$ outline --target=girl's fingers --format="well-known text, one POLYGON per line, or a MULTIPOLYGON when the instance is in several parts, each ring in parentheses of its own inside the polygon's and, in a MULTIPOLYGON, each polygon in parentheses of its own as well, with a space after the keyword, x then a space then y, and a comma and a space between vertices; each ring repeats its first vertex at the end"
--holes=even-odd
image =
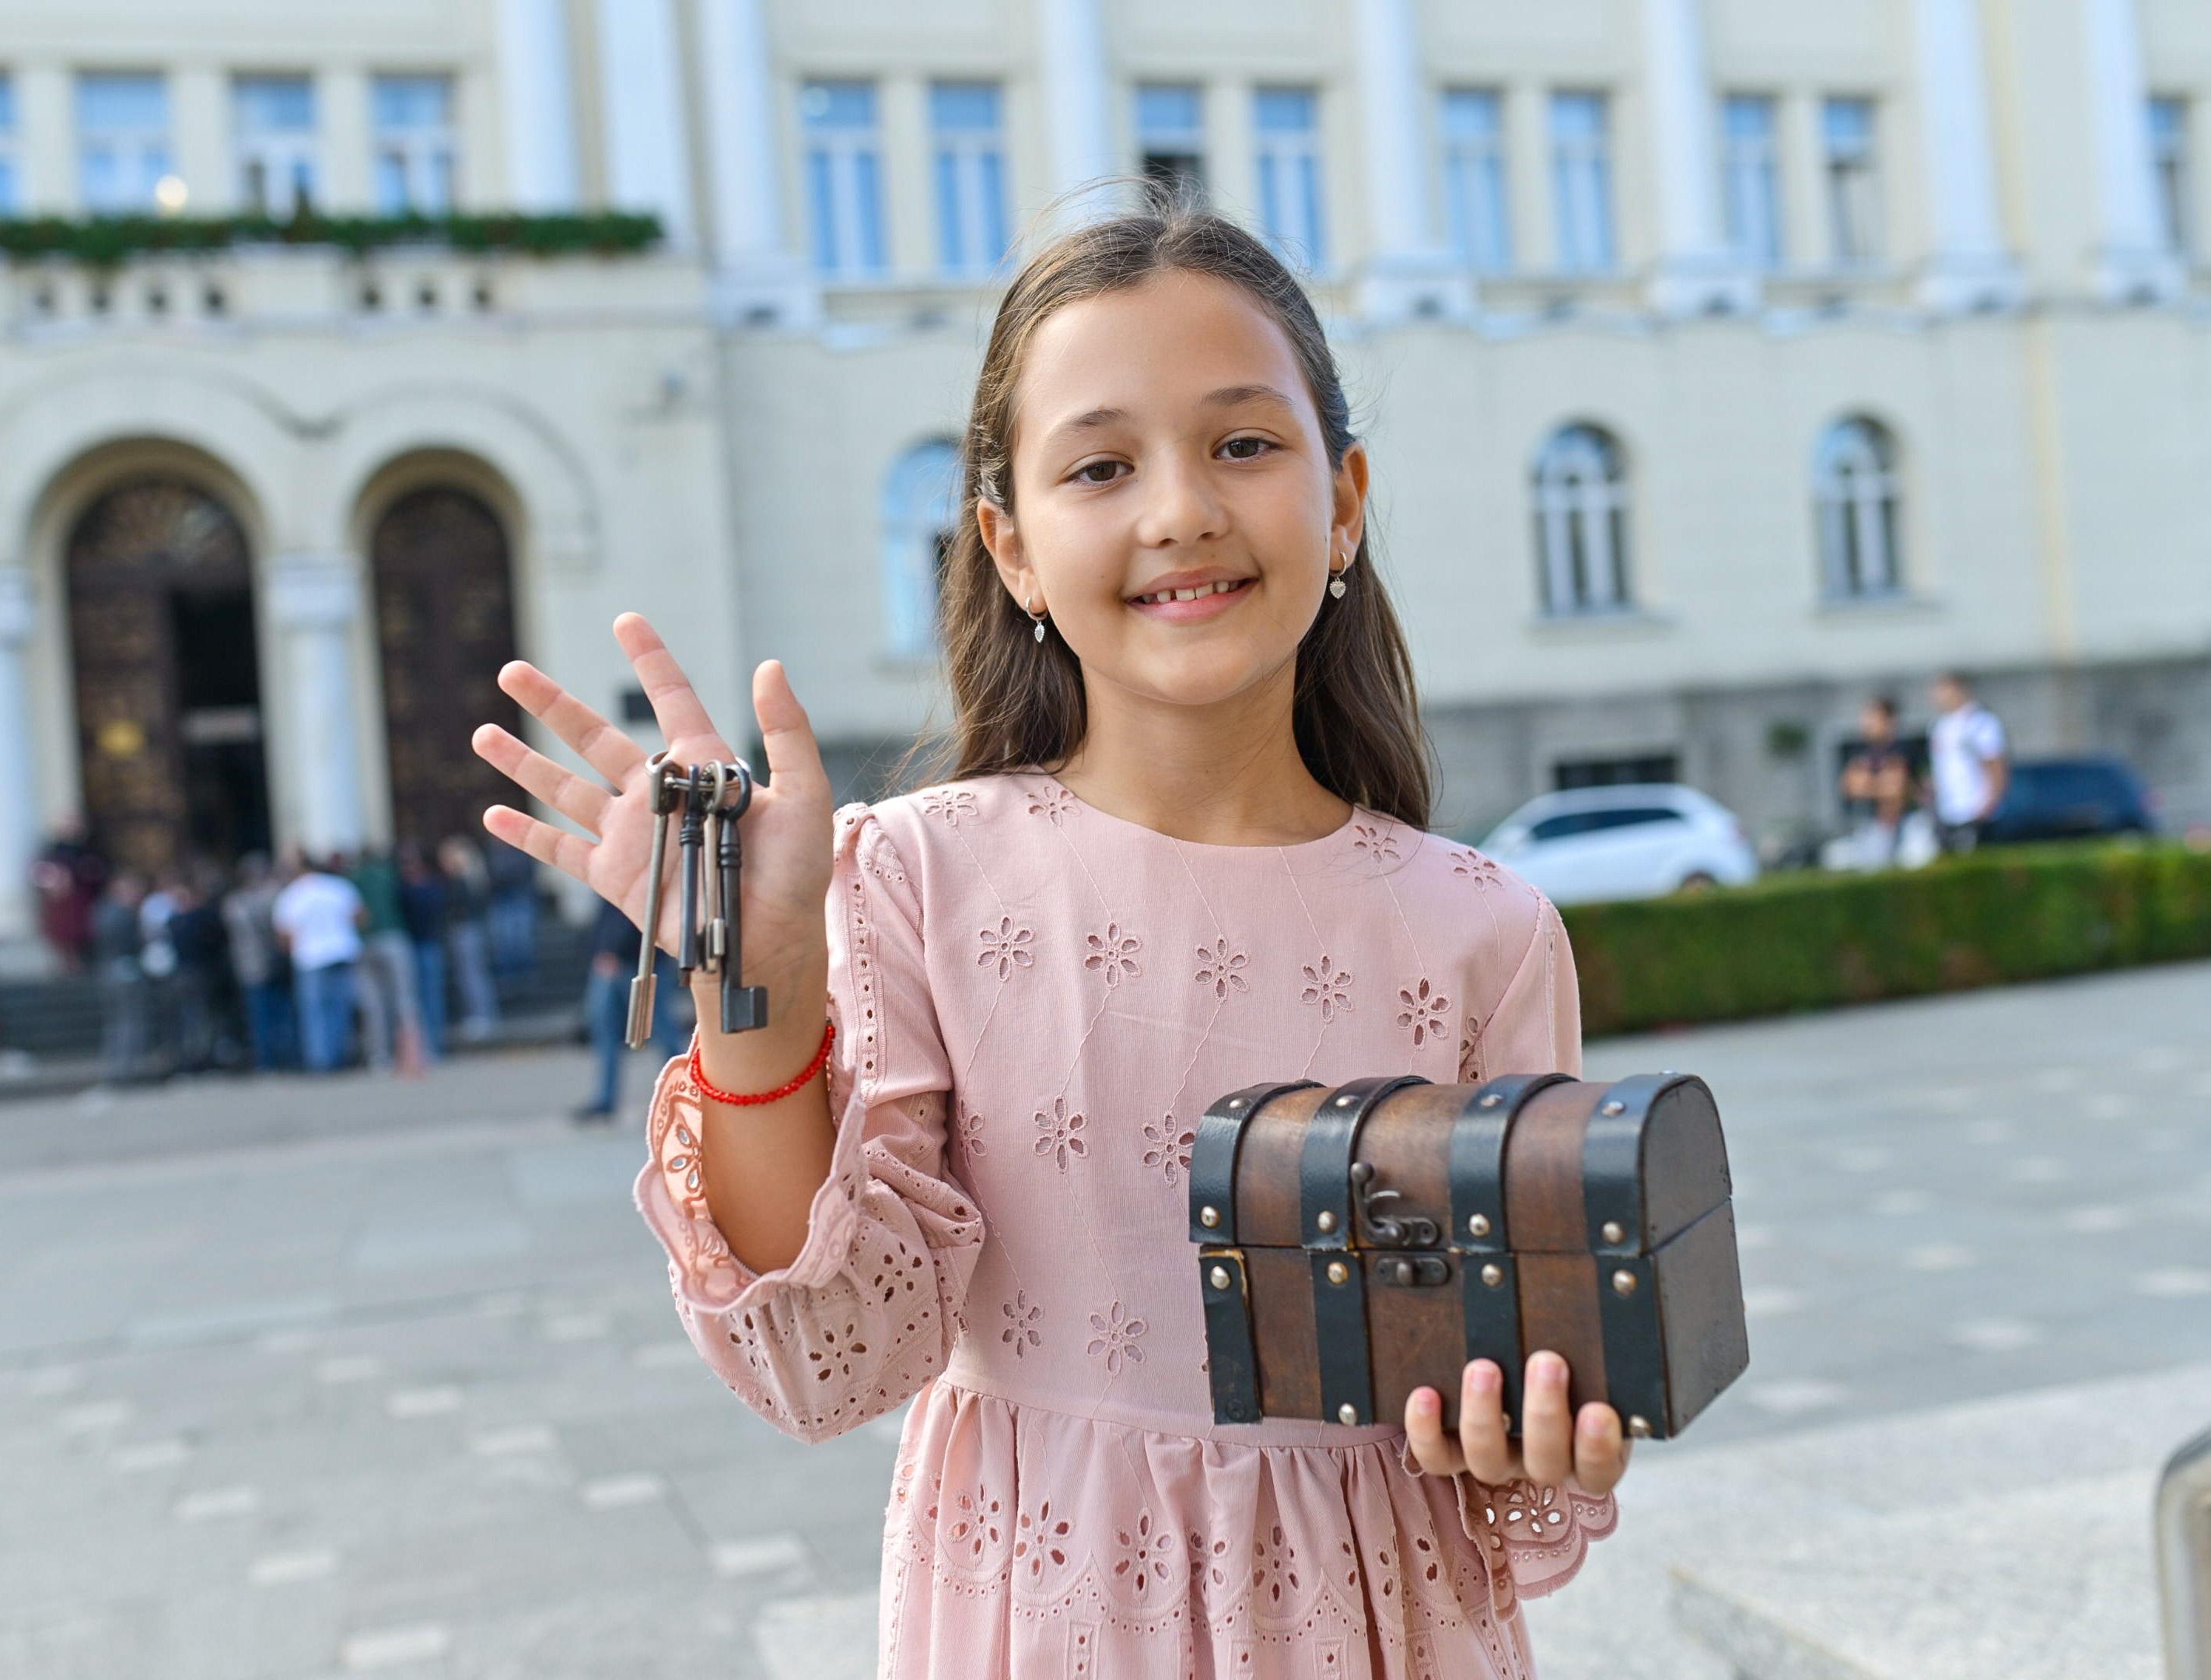
POLYGON ((623 613, 615 621, 614 632, 625 653, 628 656, 660 727, 663 740, 672 743, 681 739, 716 736, 715 727, 677 661, 646 620, 636 613, 623 613))
POLYGON ((591 841, 506 806, 494 805, 486 810, 482 821, 487 830, 498 838, 581 882, 589 882, 587 870, 596 849, 591 841))
POLYGON ((1405 1424, 1408 1442, 1415 1460, 1426 1474, 1454 1477, 1465 1465, 1455 1444, 1445 1436, 1441 1424, 1442 1402, 1435 1389, 1424 1386, 1414 1390, 1408 1398, 1405 1424))
POLYGON ((1608 1404, 1592 1401, 1584 1405, 1576 1417, 1573 1480, 1584 1491, 1597 1496, 1609 1493, 1625 1474, 1630 1448, 1617 1411, 1608 1404))
POLYGON ((478 755, 528 791, 596 835, 602 832, 601 820, 613 798, 606 791, 530 749, 506 730, 489 724, 479 726, 471 740, 478 755))
POLYGON ((1529 1358, 1524 1383, 1523 1450, 1528 1478, 1541 1487, 1558 1487, 1564 1483, 1573 1469, 1572 1429, 1568 1401, 1568 1368, 1564 1359, 1553 1352, 1538 1352, 1529 1358))
POLYGON ((767 660, 756 668, 753 685, 754 705, 765 749, 767 767, 772 785, 797 792, 810 792, 827 785, 827 778, 808 714, 797 698, 780 660, 767 660))
POLYGON ((550 729, 610 782, 621 786, 644 761, 646 754, 625 733, 526 661, 514 660, 501 669, 498 679, 500 688, 550 729))
POLYGON ((1466 1468, 1480 1481, 1494 1485, 1513 1480, 1515 1466, 1507 1421, 1502 1408, 1502 1370, 1495 1362, 1484 1358, 1469 1362, 1463 1373, 1459 1444, 1466 1468))

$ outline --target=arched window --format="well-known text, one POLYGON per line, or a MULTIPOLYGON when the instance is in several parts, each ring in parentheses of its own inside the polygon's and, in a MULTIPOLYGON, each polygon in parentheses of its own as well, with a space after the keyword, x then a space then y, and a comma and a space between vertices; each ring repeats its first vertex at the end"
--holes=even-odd
POLYGON ((1851 416, 1832 425, 1820 440, 1814 458, 1814 496, 1824 588, 1832 598, 1853 598, 1895 592, 1904 583, 1899 542, 1899 491, 1895 446, 1888 432, 1872 420, 1851 416))
POLYGON ((900 457, 886 475, 881 494, 881 580, 886 651, 895 657, 926 658, 936 652, 936 616, 941 573, 948 554, 954 514, 958 453, 955 445, 942 440, 919 444, 900 457))
POLYGON ((1615 611, 1631 606, 1626 485, 1621 450, 1608 434, 1588 425, 1572 425, 1554 432, 1536 457, 1533 482, 1537 546, 1545 611, 1554 615, 1615 611))

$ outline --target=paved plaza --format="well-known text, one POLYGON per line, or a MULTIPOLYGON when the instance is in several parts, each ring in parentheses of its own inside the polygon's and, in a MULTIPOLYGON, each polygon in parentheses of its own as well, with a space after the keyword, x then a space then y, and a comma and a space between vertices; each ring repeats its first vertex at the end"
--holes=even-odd
MULTIPOLYGON (((10 1680, 301 1680, 366 1671, 391 1677, 857 1677, 869 1671, 873 1580, 896 1419, 811 1449, 779 1436, 729 1396, 694 1357, 669 1307, 663 1261, 628 1204, 642 1137, 570 1125, 586 1058, 564 1050, 469 1058, 420 1081, 222 1082, 0 1106, 0 1674, 10 1680)), ((1941 1475, 1893 1454, 1902 1439, 1966 1474, 1942 1440, 1983 1437, 1985 1416, 2047 1452, 2052 1477, 2093 1460, 2097 1407, 2124 1406, 2150 1440, 2179 1427, 2168 1378, 2211 1361, 2211 966, 2197 965, 1591 1046, 1595 1074, 1680 1066, 1710 1078, 1729 1124, 1752 1327, 1753 1370, 1678 1446, 1646 1449, 1624 1493, 1623 1529, 1573 1588, 1534 1610, 1547 1680, 1696 1680, 1728 1672, 1685 1641, 1663 1554, 1694 1497, 1818 1464, 1818 1477, 1881 1485, 1905 1515, 1941 1475)), ((1744 1536, 1757 1535, 1754 1491, 1735 1507, 1744 1536)), ((2142 1585, 2128 1574, 2111 1600, 2138 1606, 2142 1585)))

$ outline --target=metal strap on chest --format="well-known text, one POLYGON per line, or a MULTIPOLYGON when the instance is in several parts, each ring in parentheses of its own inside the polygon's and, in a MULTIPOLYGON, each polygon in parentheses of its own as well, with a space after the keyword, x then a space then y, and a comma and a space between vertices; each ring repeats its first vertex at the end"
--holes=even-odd
POLYGON ((1257 1422, 1262 1416, 1247 1268, 1236 1241, 1235 1159, 1245 1128, 1269 1101, 1288 1092, 1311 1088, 1316 1081, 1254 1084, 1220 1100, 1201 1119, 1193 1144, 1188 1180, 1191 1239, 1199 1244, 1198 1261, 1208 1344, 1208 1367, 1216 1423, 1257 1422))
POLYGON ((1324 1419, 1351 1425, 1372 1422, 1372 1382, 1363 1260, 1354 1248, 1351 1172, 1360 1127, 1373 1107, 1393 1091, 1427 1082, 1415 1075, 1362 1078, 1340 1086, 1318 1109, 1309 1123, 1300 1160, 1300 1240, 1311 1263, 1324 1419))
POLYGON ((1516 1425, 1521 1417, 1525 1356, 1517 1273, 1507 1222, 1504 1175, 1506 1148, 1512 1125, 1529 1097, 1569 1077, 1556 1072, 1541 1075, 1514 1075, 1489 1081, 1473 1093, 1454 1125, 1450 1148, 1451 1246, 1458 1253, 1466 1358, 1492 1358, 1501 1370, 1503 1409, 1516 1425))
POLYGON ((1641 1159, 1648 1114, 1659 1096, 1684 1077, 1643 1075, 1616 1082, 1604 1092, 1590 1118, 1583 1150, 1583 1183, 1590 1251, 1597 1258, 1599 1305, 1609 1397, 1625 1421, 1633 1416, 1663 1434, 1667 1429, 1667 1411, 1662 1337, 1658 1332, 1656 1263, 1645 1250, 1641 1159))

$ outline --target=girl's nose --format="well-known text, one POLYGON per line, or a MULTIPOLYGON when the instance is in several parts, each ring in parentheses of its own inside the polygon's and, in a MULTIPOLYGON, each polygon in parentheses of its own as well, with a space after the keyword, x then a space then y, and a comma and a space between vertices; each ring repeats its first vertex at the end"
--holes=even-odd
POLYGON ((1227 529, 1227 509, 1202 463, 1190 461, 1178 452, 1163 457, 1142 474, 1143 501, 1136 528, 1136 537, 1144 547, 1186 547, 1220 538, 1227 529))

